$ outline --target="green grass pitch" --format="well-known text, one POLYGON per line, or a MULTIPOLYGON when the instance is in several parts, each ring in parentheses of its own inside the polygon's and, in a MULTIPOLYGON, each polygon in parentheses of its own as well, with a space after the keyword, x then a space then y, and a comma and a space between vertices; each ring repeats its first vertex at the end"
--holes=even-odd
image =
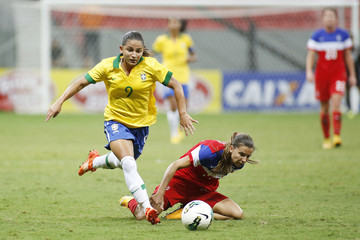
POLYGON ((118 203, 121 196, 129 194, 121 170, 99 170, 93 173, 88 173, 81 177, 77 175, 78 167, 87 157, 88 150, 96 148, 102 155, 108 151, 102 147, 107 143, 103 131, 103 115, 60 115, 49 122, 44 122, 44 116, 28 116, 4 113, 0 113, 0 239, 168 239, 353 239, 360 239, 360 116, 350 120, 343 116, 342 136, 344 143, 341 148, 325 151, 321 149, 322 137, 318 114, 293 114, 231 113, 219 115, 193 115, 199 122, 195 135, 188 137, 179 145, 170 145, 169 140, 169 132, 165 115, 160 114, 157 123, 150 128, 150 134, 143 153, 138 160, 138 169, 146 184, 149 195, 160 182, 167 166, 200 140, 207 139, 215 139, 227 141, 234 130, 249 133, 253 138, 257 147, 253 157, 261 162, 259 165, 247 165, 243 170, 229 175, 220 181, 219 191, 232 199, 242 207, 245 213, 245 219, 240 221, 214 221, 207 231, 189 231, 184 228, 179 220, 167 220, 163 218, 161 224, 154 226, 144 221, 136 221, 129 210, 121 208, 118 203))

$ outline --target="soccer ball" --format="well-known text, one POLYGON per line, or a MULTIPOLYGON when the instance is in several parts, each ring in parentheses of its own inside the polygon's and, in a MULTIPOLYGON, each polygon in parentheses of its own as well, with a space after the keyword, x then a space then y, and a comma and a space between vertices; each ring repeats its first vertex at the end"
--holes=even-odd
POLYGON ((199 200, 194 200, 185 205, 185 206, 182 211, 181 219, 184 226, 189 230, 204 230, 208 229, 213 219, 213 211, 211 207, 206 202, 199 200))

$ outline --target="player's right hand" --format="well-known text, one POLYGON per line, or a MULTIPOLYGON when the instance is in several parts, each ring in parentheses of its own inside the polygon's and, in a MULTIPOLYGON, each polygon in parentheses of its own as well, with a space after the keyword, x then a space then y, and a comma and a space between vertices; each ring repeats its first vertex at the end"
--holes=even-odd
POLYGON ((306 80, 311 83, 314 82, 314 76, 313 72, 306 72, 306 80))
POLYGON ((62 105, 57 103, 54 103, 49 109, 46 115, 46 117, 45 121, 49 121, 52 116, 54 118, 60 113, 62 105))
POLYGON ((161 196, 158 192, 154 194, 149 198, 151 206, 154 208, 159 212, 163 211, 164 209, 164 198, 165 197, 161 196))

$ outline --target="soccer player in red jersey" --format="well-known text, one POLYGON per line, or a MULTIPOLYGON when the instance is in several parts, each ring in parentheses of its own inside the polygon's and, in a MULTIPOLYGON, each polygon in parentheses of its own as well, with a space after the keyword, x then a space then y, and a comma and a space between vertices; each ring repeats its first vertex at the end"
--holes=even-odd
POLYGON ((341 146, 342 140, 340 136, 341 124, 341 114, 340 109, 342 98, 344 94, 347 78, 351 86, 355 85, 356 81, 355 71, 352 56, 351 49, 353 45, 350 36, 346 30, 337 27, 338 19, 336 10, 332 8, 324 8, 322 15, 322 21, 324 28, 316 30, 308 41, 307 45, 308 53, 306 59, 306 80, 313 83, 315 79, 316 98, 321 102, 321 109, 320 114, 321 124, 324 136, 323 149, 329 149, 333 146, 341 146), (330 138, 330 108, 332 112, 333 128, 333 142, 330 138), (317 61, 315 74, 312 72, 317 54, 317 61), (349 77, 347 77, 346 67, 348 69, 349 77))
MULTIPOLYGON (((201 200, 209 204, 213 209, 215 219, 243 219, 243 210, 232 200, 216 191, 219 185, 219 179, 244 167, 246 163, 258 163, 249 159, 255 149, 253 139, 247 134, 239 133, 235 132, 231 137, 231 141, 227 143, 215 140, 204 140, 197 144, 193 147, 179 159, 169 165, 160 184, 155 190, 150 200, 152 205, 159 213, 179 203, 184 205, 194 200, 201 200)), ((138 220, 146 218, 138 203, 131 197, 126 196, 120 199, 120 204, 125 207, 128 207, 138 220)), ((172 219, 179 219, 181 216, 181 208, 173 214, 172 219)))

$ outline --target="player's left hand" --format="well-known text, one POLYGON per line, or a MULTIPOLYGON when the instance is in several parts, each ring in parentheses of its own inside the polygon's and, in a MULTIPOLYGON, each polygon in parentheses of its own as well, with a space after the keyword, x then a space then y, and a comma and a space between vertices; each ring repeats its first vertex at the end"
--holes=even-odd
POLYGON ((194 134, 195 129, 196 130, 193 124, 194 123, 200 123, 196 120, 195 120, 189 115, 185 112, 185 113, 180 114, 180 130, 185 132, 186 136, 188 136, 190 134, 194 134))

